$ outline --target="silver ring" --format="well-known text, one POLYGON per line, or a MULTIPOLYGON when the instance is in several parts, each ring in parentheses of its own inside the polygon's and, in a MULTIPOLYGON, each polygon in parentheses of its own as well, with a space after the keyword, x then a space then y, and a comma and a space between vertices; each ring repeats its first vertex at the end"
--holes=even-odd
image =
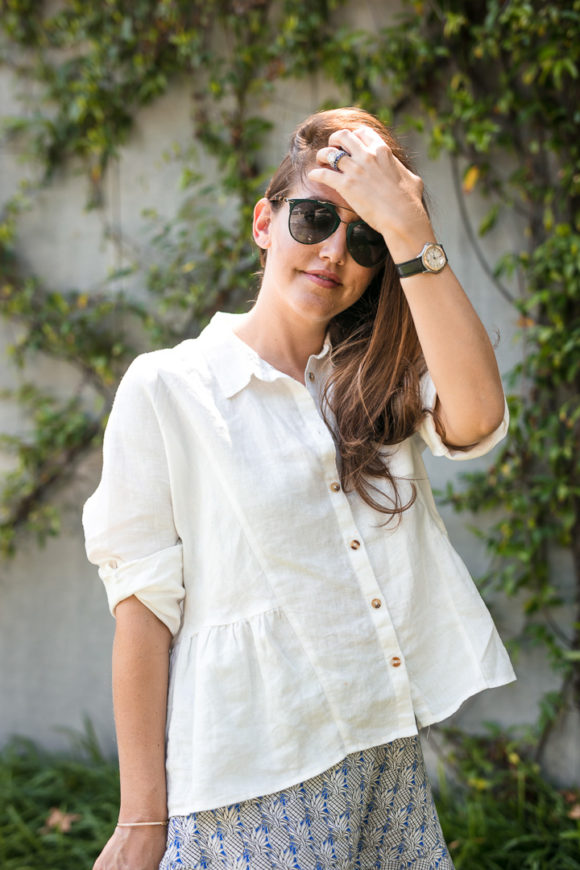
POLYGON ((345 150, 341 149, 334 149, 334 152, 329 156, 328 161, 329 164, 333 170, 338 170, 338 164, 341 159, 345 156, 349 156, 345 150))

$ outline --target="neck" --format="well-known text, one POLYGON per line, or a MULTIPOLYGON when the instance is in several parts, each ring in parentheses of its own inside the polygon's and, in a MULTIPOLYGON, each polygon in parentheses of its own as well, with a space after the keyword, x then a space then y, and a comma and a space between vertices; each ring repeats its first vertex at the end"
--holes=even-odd
POLYGON ((269 305, 264 295, 260 294, 254 306, 245 316, 235 330, 237 336, 255 350, 259 356, 279 370, 304 383, 304 373, 308 359, 313 354, 317 354, 322 348, 326 331, 326 324, 322 322, 311 323, 293 312, 283 314, 269 305))

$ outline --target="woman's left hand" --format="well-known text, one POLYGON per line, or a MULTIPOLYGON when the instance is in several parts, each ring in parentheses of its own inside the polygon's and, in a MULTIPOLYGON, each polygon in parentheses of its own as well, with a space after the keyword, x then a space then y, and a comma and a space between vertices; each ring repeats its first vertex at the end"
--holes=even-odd
POLYGON ((319 165, 308 173, 309 178, 332 188, 343 197, 365 222, 383 234, 390 248, 398 248, 398 239, 406 249, 408 244, 420 239, 422 244, 434 237, 430 221, 422 202, 423 186, 422 179, 404 166, 377 132, 366 126, 361 126, 354 131, 344 130, 335 131, 329 138, 329 146, 317 151, 317 161, 319 165), (348 154, 340 159, 337 170, 331 168, 328 161, 336 149, 342 149, 348 154))

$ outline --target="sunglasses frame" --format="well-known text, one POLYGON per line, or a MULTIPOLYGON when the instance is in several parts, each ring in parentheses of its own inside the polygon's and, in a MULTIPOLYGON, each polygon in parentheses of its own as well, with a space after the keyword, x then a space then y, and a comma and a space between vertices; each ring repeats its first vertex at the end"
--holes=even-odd
MULTIPOLYGON (((373 268, 381 264, 386 259, 388 252, 386 244, 384 254, 377 262, 369 265, 360 262, 356 257, 351 249, 351 239, 354 228, 361 225, 368 227, 369 225, 361 219, 351 222, 342 220, 338 213, 338 206, 328 201, 322 201, 311 198, 297 198, 280 197, 270 200, 274 202, 287 202, 289 206, 288 228, 292 238, 299 243, 309 245, 314 244, 318 244, 331 236, 342 222, 347 224, 346 237, 346 241, 347 249, 351 257, 360 265, 366 268, 373 268), (334 225, 328 234, 318 240, 310 242, 300 240, 296 238, 292 231, 291 224, 291 219, 294 208, 302 202, 309 202, 325 208, 334 216, 334 225)), ((339 206, 345 210, 354 212, 351 208, 339 206)))

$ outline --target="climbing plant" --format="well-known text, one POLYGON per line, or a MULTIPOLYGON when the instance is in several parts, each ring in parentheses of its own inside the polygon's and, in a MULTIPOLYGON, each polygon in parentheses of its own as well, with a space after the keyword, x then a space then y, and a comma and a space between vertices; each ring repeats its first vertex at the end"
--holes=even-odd
POLYGON ((404 0, 398 5, 371 3, 377 20, 371 31, 342 25, 344 0, 140 0, 136 3, 68 1, 55 6, 29 0, 0 0, 1 62, 34 84, 22 115, 4 120, 4 136, 15 137, 38 168, 36 178, 5 204, 0 230, 1 314, 20 326, 11 354, 20 367, 40 352, 68 363, 79 375, 78 395, 64 402, 26 383, 15 397, 31 411, 31 428, 24 438, 3 438, 18 460, 4 483, 0 536, 4 553, 13 552, 22 533, 35 530, 41 537, 59 531, 53 493, 101 436, 117 378, 138 347, 158 346, 193 332, 218 308, 233 306, 253 292, 257 262, 248 240, 251 209, 268 173, 262 149, 269 130, 268 107, 280 80, 320 74, 339 88, 344 104, 356 103, 424 136, 432 156, 450 155, 457 200, 471 244, 497 289, 518 311, 523 360, 510 375, 510 435, 488 471, 465 475, 463 487, 448 489, 445 499, 458 510, 500 509, 501 519, 484 534, 492 560, 483 587, 492 585, 522 601, 526 621, 522 640, 543 642, 561 679, 558 691, 545 698, 539 729, 539 751, 558 712, 571 698, 580 705, 580 92, 580 0, 484 0, 404 0), (50 287, 24 269, 17 253, 18 212, 34 206, 35 192, 73 164, 85 167, 88 207, 102 207, 106 174, 130 135, 137 112, 179 82, 187 86, 191 100, 192 152, 183 154, 182 205, 172 220, 151 213, 151 237, 135 252, 113 227, 107 232, 120 251, 119 268, 95 292, 50 287), (485 252, 486 234, 514 218, 524 229, 525 245, 491 264, 485 252), (118 289, 120 281, 135 269, 145 278, 149 295, 139 301, 118 289), (555 549, 569 553, 574 581, 571 593, 552 563, 555 549), (489 200, 487 216, 475 226, 468 198, 475 189, 489 200), (197 172, 202 153, 216 161, 216 181, 211 184, 197 172), (212 206, 219 199, 229 204, 226 223, 212 206), (564 603, 573 618, 558 622, 564 603), (87 402, 87 394, 99 396, 99 406, 87 402))
POLYGON ((59 531, 59 516, 54 506, 54 493, 72 474, 77 463, 102 435, 118 376, 136 351, 135 324, 141 328, 141 347, 157 346, 190 334, 215 310, 247 297, 258 265, 249 230, 250 212, 264 178, 259 153, 270 124, 255 108, 268 101, 276 79, 308 75, 333 40, 330 15, 339 0, 315 0, 307 6, 294 0, 275 5, 271 0, 155 0, 143 0, 130 6, 117 0, 97 5, 79 0, 58 5, 4 0, 0 4, 1 62, 34 88, 20 115, 3 119, 4 136, 15 139, 37 169, 37 177, 4 204, 0 233, 0 312, 19 326, 18 339, 9 350, 16 365, 21 366, 39 352, 68 363, 79 375, 78 395, 64 403, 28 383, 12 395, 29 412, 30 430, 22 437, 3 435, 1 441, 18 459, 4 481, 0 519, 0 551, 13 554, 20 532, 33 531, 42 539, 59 531), (35 193, 75 161, 85 168, 88 208, 101 208, 105 176, 133 127, 135 113, 179 82, 189 84, 193 132, 191 153, 183 155, 182 189, 188 193, 174 219, 163 221, 150 212, 151 240, 157 255, 150 264, 145 241, 127 258, 128 241, 111 226, 107 235, 119 247, 120 267, 94 292, 52 287, 22 269, 17 252, 17 215, 33 205, 35 193), (137 301, 118 290, 120 280, 139 269, 150 293, 149 301, 137 301), (217 182, 209 185, 195 168, 201 151, 217 163, 217 182), (227 198, 227 224, 216 217, 210 203, 227 198), (89 390, 99 396, 98 412, 84 400, 89 390))

